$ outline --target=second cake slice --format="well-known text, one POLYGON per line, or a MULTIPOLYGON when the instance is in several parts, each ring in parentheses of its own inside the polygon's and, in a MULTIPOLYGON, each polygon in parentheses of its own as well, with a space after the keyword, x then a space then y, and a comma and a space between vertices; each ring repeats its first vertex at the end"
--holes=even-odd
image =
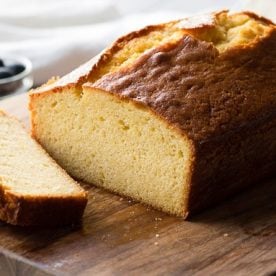
POLYGON ((35 225, 59 225, 75 223, 80 220, 87 202, 87 196, 85 191, 62 169, 50 157, 42 148, 38 143, 31 138, 20 123, 15 119, 7 116, 0 110, 0 219, 11 224, 24 226, 35 225))

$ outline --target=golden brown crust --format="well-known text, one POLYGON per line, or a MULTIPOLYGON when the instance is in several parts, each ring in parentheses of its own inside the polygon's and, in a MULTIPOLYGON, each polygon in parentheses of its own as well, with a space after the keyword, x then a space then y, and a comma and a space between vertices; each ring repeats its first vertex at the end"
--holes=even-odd
POLYGON ((166 25, 175 22, 174 21, 164 24, 152 25, 130 33, 119 38, 108 48, 104 50, 98 55, 93 58, 70 73, 61 78, 56 78, 54 82, 50 81, 50 83, 44 85, 36 89, 30 91, 30 95, 44 93, 61 92, 64 87, 69 88, 73 86, 81 87, 81 85, 88 81, 97 71, 101 67, 105 65, 113 56, 117 52, 124 47, 126 43, 135 38, 141 37, 146 35, 154 31, 163 29, 166 25))
POLYGON ((244 189, 249 186, 256 184, 266 178, 275 176, 276 160, 276 118, 262 122, 256 122, 249 127, 239 132, 230 132, 221 139, 209 141, 201 145, 196 147, 196 159, 192 181, 192 186, 189 201, 188 208, 191 214, 196 212, 216 203, 220 202, 234 194, 244 189))
MULTIPOLYGON (((179 28, 191 31, 191 33, 197 33, 197 31, 207 29, 215 25, 215 17, 222 13, 229 12, 226 10, 222 10, 224 11, 209 13, 204 15, 192 17, 185 19, 172 21, 162 24, 147 26, 141 29, 130 33, 119 38, 108 48, 104 50, 98 55, 93 58, 75 70, 61 78, 54 78, 44 85, 35 89, 30 91, 30 95, 36 94, 49 93, 55 92, 56 93, 61 92, 63 88, 77 87, 81 87, 84 83, 93 81, 93 77, 101 67, 102 67, 120 50, 130 41, 137 38, 147 35, 153 31, 162 30, 166 28, 166 26, 174 24, 179 24, 179 28), (191 18, 196 18, 197 25, 195 24, 191 27, 187 28, 184 24, 181 28, 181 23, 186 20, 188 23, 191 18)), ((272 24, 274 23, 265 18, 248 11, 237 13, 242 14, 248 15, 252 18, 256 19, 266 24, 272 24)))
POLYGON ((244 11, 237 14, 243 14, 248 15, 248 16, 264 23, 265 24, 271 25, 275 25, 275 23, 268 19, 262 16, 260 16, 252 12, 248 11, 244 11))
POLYGON ((180 129, 192 139, 201 143, 206 140, 222 135, 231 131, 238 131, 257 120, 268 120, 271 116, 275 116, 276 98, 275 100, 276 86, 275 72, 276 64, 276 28, 271 30, 270 35, 257 41, 249 47, 234 47, 221 54, 217 50, 211 43, 200 41, 190 36, 186 36, 175 44, 167 44, 153 50, 144 55, 132 66, 105 76, 91 86, 122 95, 131 99, 142 102, 153 109, 168 121, 180 129))
POLYGON ((0 185, 0 219, 10 224, 22 226, 50 226, 67 225, 79 223, 82 217, 87 201, 86 197, 45 197, 27 197, 15 195, 4 188, 0 185))

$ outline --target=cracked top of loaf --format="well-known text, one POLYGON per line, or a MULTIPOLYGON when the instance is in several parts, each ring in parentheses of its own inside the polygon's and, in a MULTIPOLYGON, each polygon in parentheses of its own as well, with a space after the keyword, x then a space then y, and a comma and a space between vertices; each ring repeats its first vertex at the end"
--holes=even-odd
POLYGON ((185 132, 189 138, 201 143, 213 137, 218 137, 230 131, 235 131, 245 127, 251 127, 275 116, 276 99, 276 26, 270 21, 249 12, 230 14, 226 11, 213 13, 153 26, 149 26, 139 31, 131 33, 119 39, 109 48, 96 57, 63 78, 52 80, 45 85, 35 90, 31 94, 46 94, 56 92, 61 92, 65 88, 73 87, 76 93, 81 97, 83 87, 107 91, 123 99, 129 99, 148 107, 159 116, 166 119, 170 124, 185 132))

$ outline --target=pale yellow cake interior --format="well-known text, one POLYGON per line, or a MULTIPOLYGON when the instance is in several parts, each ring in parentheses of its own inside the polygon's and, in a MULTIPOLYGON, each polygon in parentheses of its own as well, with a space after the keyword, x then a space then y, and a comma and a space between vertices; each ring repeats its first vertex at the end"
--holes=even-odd
MULTIPOLYGON (((33 123, 33 134, 52 156, 73 176, 88 182, 153 206, 166 212, 182 216, 186 213, 193 155, 193 148, 190 142, 147 108, 138 107, 131 102, 119 100, 116 96, 84 86, 80 95, 75 88, 64 88, 62 93, 51 93, 31 96, 31 104, 33 123)), ((189 31, 177 28, 177 23, 173 23, 147 34, 123 43, 123 48, 119 50, 97 70, 85 81, 94 82, 103 76, 129 66, 146 51, 168 42, 172 43, 178 40, 185 34, 189 33, 203 40, 210 41, 221 51, 240 44, 246 44, 263 35, 268 27, 261 22, 244 15, 230 16, 223 12, 216 20, 216 27, 200 32, 189 31)))
POLYGON ((64 172, 57 165, 34 140, 30 137, 17 120, 3 115, 0 111, 0 123, 1 127, 0 132, 0 186, 7 191, 22 196, 34 196, 37 198, 40 196, 58 197, 67 196, 76 196, 85 195, 83 190, 64 172))
POLYGON ((173 131, 157 118, 144 108, 136 108, 132 102, 123 102, 109 94, 105 93, 91 92, 90 88, 86 88, 81 99, 69 91, 60 94, 58 93, 37 103, 36 107, 40 115, 36 118, 37 130, 35 134, 39 141, 58 162, 63 167, 74 176, 87 182, 101 186, 113 191, 147 203, 165 211, 179 215, 183 215, 185 201, 184 196, 188 187, 185 183, 189 181, 190 151, 190 144, 177 133, 173 131), (43 119, 47 118, 48 123, 43 119))

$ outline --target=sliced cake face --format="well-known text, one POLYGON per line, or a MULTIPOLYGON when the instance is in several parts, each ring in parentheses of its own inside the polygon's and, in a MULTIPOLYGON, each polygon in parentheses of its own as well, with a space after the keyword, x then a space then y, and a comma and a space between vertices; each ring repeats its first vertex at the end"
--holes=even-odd
POLYGON ((0 212, 0 219, 10 224, 24 226, 53 226, 79 223, 83 214, 87 201, 87 193, 60 167, 56 163, 34 139, 32 139, 23 127, 17 120, 6 115, 0 111, 0 212))
POLYGON ((59 164, 74 176, 82 180, 146 203, 170 213, 180 215, 185 214, 190 177, 190 169, 192 165, 193 148, 187 139, 182 139, 179 133, 160 119, 145 107, 122 100, 107 93, 88 88, 83 91, 81 99, 69 91, 55 94, 51 97, 46 97, 44 101, 34 101, 35 107, 39 112, 39 116, 33 116, 37 126, 33 134, 59 164))
POLYGON ((46 197, 64 197, 68 196, 77 197, 85 197, 85 193, 82 188, 65 173, 41 148, 34 140, 30 138, 26 131, 17 120, 0 114, 0 156, 2 157, 0 161, 0 170, 1 184, 2 188, 7 188, 10 193, 22 196, 37 197, 37 196, 46 197))
MULTIPOLYGON (((226 12, 149 27, 121 38, 100 55, 70 74, 38 89, 30 94, 30 106, 33 135, 58 162, 64 168, 72 175, 85 181, 140 201, 172 214, 186 216, 189 211, 187 207, 192 193, 194 172, 199 161, 203 170, 209 166, 206 160, 217 160, 214 155, 216 151, 205 145, 208 140, 219 141, 218 137, 232 133, 241 126, 247 126, 246 122, 251 123, 264 109, 269 117, 275 107, 274 86, 272 78, 273 59, 267 58, 266 52, 275 55, 275 26, 269 21, 249 13, 230 15, 226 12), (207 148, 206 157, 196 155, 203 148, 207 148), (260 87, 261 79, 264 86, 260 87), (264 67, 269 62, 269 68, 264 67)), ((207 203, 209 194, 216 193, 207 187, 208 193, 200 195, 207 203)))

